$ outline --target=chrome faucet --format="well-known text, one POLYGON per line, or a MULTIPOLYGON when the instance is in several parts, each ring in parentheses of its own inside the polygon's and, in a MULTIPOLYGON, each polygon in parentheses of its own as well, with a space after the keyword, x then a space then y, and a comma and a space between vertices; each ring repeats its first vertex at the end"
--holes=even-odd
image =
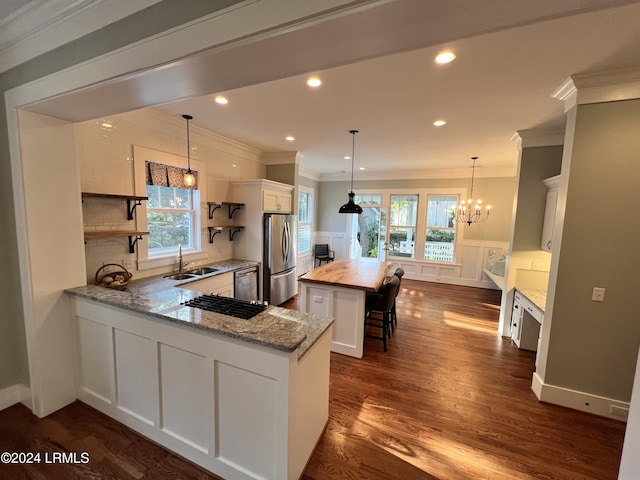
POLYGON ((179 268, 179 273, 182 273, 183 269, 183 264, 182 247, 180 243, 179 246, 178 260, 179 268))

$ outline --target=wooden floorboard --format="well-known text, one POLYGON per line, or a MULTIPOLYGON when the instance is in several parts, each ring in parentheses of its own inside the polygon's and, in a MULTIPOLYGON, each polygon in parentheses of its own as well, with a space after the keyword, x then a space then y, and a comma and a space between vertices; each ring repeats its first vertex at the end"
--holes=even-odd
MULTIPOLYGON (((330 418, 327 426, 303 474, 302 480, 370 479, 375 480, 516 480, 535 479, 562 480, 616 480, 625 427, 621 422, 538 402, 530 389, 535 354, 517 349, 509 340, 498 336, 499 295, 497 291, 405 280, 398 298, 398 326, 384 354, 381 342, 367 338, 363 360, 336 354, 331 355, 330 418)), ((0 411, 0 451, 89 451, 91 462, 85 465, 0 465, 0 479, 196 479, 200 480, 217 478, 78 401, 44 419, 37 419, 22 404, 0 411)), ((300 308, 297 297, 284 304, 290 308, 300 308)))

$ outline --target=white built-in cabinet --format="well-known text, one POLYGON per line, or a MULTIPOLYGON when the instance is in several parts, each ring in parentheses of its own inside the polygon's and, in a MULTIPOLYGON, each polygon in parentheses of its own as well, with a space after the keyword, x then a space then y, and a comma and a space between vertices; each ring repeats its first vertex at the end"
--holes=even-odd
MULTIPOLYGON (((292 213, 292 198, 294 186, 264 179, 255 179, 253 180, 239 180, 231 183, 231 191, 232 201, 245 204, 245 208, 237 212, 239 223, 245 226, 243 233, 234 242, 234 256, 241 259, 259 262, 263 262, 263 248, 264 242, 263 221, 265 213, 292 213)), ((263 298, 263 282, 260 282, 259 292, 260 298, 263 298)))
POLYGON ((288 353, 136 312, 74 297, 75 322, 77 398, 176 453, 223 478, 243 480, 295 480, 299 478, 328 420, 330 329, 300 359, 297 351, 288 353))
POLYGON ((219 274, 200 280, 181 285, 180 288, 186 289, 206 294, 211 294, 233 298, 234 296, 234 272, 228 272, 230 273, 219 274))
POLYGON ((531 351, 537 351, 539 346, 541 326, 543 322, 543 312, 538 308, 526 297, 519 291, 515 289, 511 320, 511 334, 512 340, 518 348, 531 351))
POLYGON ((292 194, 291 189, 284 190, 278 189, 264 188, 262 193, 263 201, 263 211, 267 213, 273 212, 282 213, 292 213, 292 194))
POLYGON ((548 190, 547 192, 541 242, 541 249, 544 251, 551 252, 552 247, 554 223, 555 221, 556 209, 559 185, 560 176, 556 176, 543 180, 543 181, 548 190))

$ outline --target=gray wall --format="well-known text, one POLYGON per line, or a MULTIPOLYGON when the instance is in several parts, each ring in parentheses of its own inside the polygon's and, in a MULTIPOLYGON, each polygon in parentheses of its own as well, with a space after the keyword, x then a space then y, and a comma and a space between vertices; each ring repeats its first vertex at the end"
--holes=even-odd
POLYGON ((512 251, 540 251, 540 244, 546 199, 547 189, 542 180, 560 174, 562 162, 563 146, 547 146, 543 147, 523 148, 520 159, 520 174, 518 187, 517 212, 516 210, 512 251))
MULTIPOLYGON (((111 51, 210 13, 240 2, 242 0, 165 0, 117 22, 37 57, 0 74, 0 109, 5 112, 4 92, 13 88, 111 51)), ((0 276, 0 304, 2 308, 0 319, 0 389, 19 383, 29 384, 26 345, 19 279, 16 273, 19 269, 15 223, 13 212, 13 197, 6 117, 0 113, 0 220, 0 261, 4 274, 0 276)))
POLYGON ((267 179, 290 185, 296 186, 298 177, 298 165, 292 164, 280 164, 278 165, 271 165, 267 166, 266 171, 266 177, 267 179))
MULTIPOLYGON (((511 233, 511 222, 513 199, 515 188, 515 176, 505 178, 475 178, 474 195, 492 206, 491 216, 485 223, 469 226, 465 225, 464 239, 472 240, 509 241, 511 233)), ((349 182, 320 182, 319 202, 320 207, 317 230, 321 231, 334 232, 346 232, 346 223, 345 216, 337 213, 340 206, 348 201, 349 182)), ((416 179, 410 180, 354 181, 354 190, 396 189, 451 188, 469 188, 471 179, 416 179)))
MULTIPOLYGON (((640 151, 638 128, 640 117, 640 99, 578 107, 566 195, 566 211, 560 246, 554 304, 545 376, 546 383, 629 402, 640 339, 640 303, 637 291, 640 265, 640 216, 635 209, 640 203, 640 167, 638 162, 640 151), (606 287, 605 303, 591 302, 593 286, 606 287)), ((563 162, 563 178, 565 174, 566 158, 563 162)))

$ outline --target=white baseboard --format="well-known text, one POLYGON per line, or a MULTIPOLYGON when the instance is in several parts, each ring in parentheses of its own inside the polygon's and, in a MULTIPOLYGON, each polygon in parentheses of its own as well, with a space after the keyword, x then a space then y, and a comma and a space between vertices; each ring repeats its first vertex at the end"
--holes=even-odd
POLYGON ((548 384, 545 384, 535 371, 532 380, 532 389, 539 401, 562 406, 617 420, 626 422, 630 405, 630 403, 612 399, 566 388, 548 384))
POLYGON ((0 410, 4 409, 21 402, 28 406, 30 403, 30 388, 23 384, 16 384, 0 390, 0 410))

